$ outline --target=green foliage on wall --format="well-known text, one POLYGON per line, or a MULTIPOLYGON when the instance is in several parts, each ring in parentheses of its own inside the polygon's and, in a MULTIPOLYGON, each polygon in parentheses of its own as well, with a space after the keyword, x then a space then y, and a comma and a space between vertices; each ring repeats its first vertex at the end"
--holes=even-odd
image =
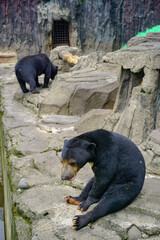
MULTIPOLYGON (((148 33, 153 32, 160 32, 160 25, 156 25, 158 26, 155 26, 149 29, 147 28, 145 32, 141 32, 136 35, 136 37, 146 36, 148 33)), ((125 49, 127 46, 128 45, 124 45, 121 49, 125 49)))

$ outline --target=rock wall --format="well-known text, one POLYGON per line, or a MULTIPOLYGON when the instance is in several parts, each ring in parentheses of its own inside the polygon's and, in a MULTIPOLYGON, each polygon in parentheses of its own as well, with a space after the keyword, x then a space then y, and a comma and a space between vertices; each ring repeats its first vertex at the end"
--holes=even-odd
POLYGON ((160 4, 159 0, 138 1, 122 0, 110 0, 106 1, 102 0, 87 0, 83 1, 77 0, 53 0, 49 1, 43 0, 27 0, 2 0, 0 3, 0 41, 1 43, 0 50, 15 50, 22 56, 28 54, 28 53, 47 52, 52 48, 52 35, 53 21, 63 19, 70 22, 70 45, 80 47, 86 52, 98 50, 111 51, 117 49, 127 42, 130 38, 139 32, 159 24, 160 20, 160 4))

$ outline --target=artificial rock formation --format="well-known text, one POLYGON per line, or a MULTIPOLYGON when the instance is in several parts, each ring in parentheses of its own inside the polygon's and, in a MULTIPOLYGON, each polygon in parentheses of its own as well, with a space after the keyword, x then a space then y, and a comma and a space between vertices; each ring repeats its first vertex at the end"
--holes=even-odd
POLYGON ((43 116, 44 114, 51 115, 55 114, 62 115, 76 115, 81 116, 89 111, 93 109, 111 109, 113 108, 116 96, 118 90, 117 73, 119 69, 116 64, 109 65, 111 64, 102 64, 102 57, 104 56, 104 52, 96 52, 92 53, 87 56, 82 56, 78 63, 74 66, 64 60, 60 59, 61 53, 68 51, 73 54, 78 55, 82 53, 78 48, 62 47, 58 47, 51 51, 50 58, 59 68, 58 74, 51 84, 48 92, 48 89, 40 89, 41 94, 35 95, 29 94, 24 94, 18 90, 15 95, 15 99, 19 101, 25 105, 25 106, 29 107, 40 116, 43 116))
POLYGON ((76 47, 70 47, 65 45, 63 46, 59 46, 50 51, 50 59, 57 67, 58 65, 58 73, 63 72, 61 73, 67 72, 75 65, 79 62, 80 59, 82 54, 82 50, 76 47))
POLYGON ((100 110, 88 111, 77 123, 75 127, 78 132, 80 133, 98 128, 102 128, 120 133, 128 137, 139 146, 144 156, 146 163, 148 173, 160 175, 160 125, 160 83, 160 33, 147 34, 147 37, 139 37, 133 38, 129 41, 125 50, 120 50, 112 53, 108 53, 103 57, 103 61, 107 64, 118 64, 121 68, 118 76, 119 88, 113 109, 108 112, 110 113, 100 110), (95 121, 95 115, 98 120, 99 121, 95 121), (94 123, 93 127, 92 121, 94 123))
MULTIPOLYGON (((80 231, 74 231, 72 228, 72 217, 80 213, 76 206, 68 205, 64 200, 64 196, 68 195, 79 196, 80 190, 93 175, 90 164, 86 165, 78 174, 76 179, 72 182, 64 182, 60 181, 61 169, 60 156, 64 141, 66 139, 72 138, 78 134, 75 130, 75 124, 77 124, 76 129, 81 130, 79 124, 81 120, 85 121, 84 127, 88 127, 88 131, 104 124, 113 110, 95 109, 88 113, 88 119, 84 116, 80 119, 76 116, 52 115, 54 114, 38 116, 38 107, 41 101, 51 93, 52 89, 42 89, 39 94, 35 95, 28 93, 24 95, 15 93, 19 87, 14 74, 14 66, 5 65, 0 65, 2 77, 0 81, 2 87, 1 92, 2 109, 4 113, 2 119, 2 126, 4 131, 2 149, 1 148, 3 167, 3 181, 5 188, 5 211, 6 233, 7 239, 26 240, 57 240, 61 239, 68 240, 72 239, 81 240, 87 238, 89 240, 99 240, 103 239, 118 240, 136 238, 150 240, 158 240, 160 232, 160 207, 159 203, 160 187, 160 179, 152 173, 152 178, 147 177, 142 192, 131 205, 119 212, 104 217, 80 231)), ((159 174, 157 166, 159 153, 159 134, 156 129, 143 147, 147 154, 148 165, 154 173, 159 174), (153 161, 148 157, 153 155, 153 161)), ((85 68, 84 74, 87 72, 85 68)))
POLYGON ((106 1, 102 0, 96 1, 98 0, 64 0, 37 0, 33 1, 19 0, 2 0, 0 3, 0 26, 1 32, 0 34, 1 50, 16 50, 18 54, 18 58, 28 54, 42 52, 49 52, 53 46, 53 22, 62 19, 69 23, 69 41, 71 46, 79 46, 85 52, 98 51, 96 50, 110 51, 118 49, 122 46, 132 37, 138 33, 159 24, 160 20, 160 5, 158 0, 139 1, 139 0, 132 1, 128 0, 112 0, 106 1))
POLYGON ((157 103, 157 97, 159 100, 160 85, 160 77, 159 73, 160 69, 160 33, 155 33, 153 34, 149 34, 145 37, 137 37, 141 41, 137 41, 137 38, 133 39, 129 42, 129 46, 125 49, 121 51, 117 51, 113 53, 109 53, 104 57, 104 61, 108 62, 112 62, 121 65, 120 84, 119 91, 117 96, 116 101, 112 115, 105 123, 104 128, 109 128, 125 135, 131 139, 139 145, 145 140, 152 130, 159 127, 159 101, 157 103), (112 123, 112 118, 114 120, 112 123))
POLYGON ((130 40, 126 49, 108 53, 103 57, 103 61, 106 62, 106 66, 109 64, 119 65, 121 69, 118 76, 119 88, 118 93, 116 97, 115 104, 112 112, 105 122, 101 127, 115 131, 125 135, 131 139, 137 144, 139 145, 148 137, 152 130, 159 128, 159 122, 160 120, 159 115, 160 97, 159 99, 160 89, 160 33, 154 33, 153 34, 149 34, 145 37, 137 37, 130 40))

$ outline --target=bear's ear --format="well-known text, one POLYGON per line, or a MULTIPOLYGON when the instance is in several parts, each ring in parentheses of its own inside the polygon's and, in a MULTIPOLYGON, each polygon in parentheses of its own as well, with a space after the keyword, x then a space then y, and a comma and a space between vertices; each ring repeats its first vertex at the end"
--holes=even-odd
POLYGON ((65 139, 64 142, 64 144, 69 140, 65 139))
POLYGON ((94 151, 96 147, 96 144, 94 143, 90 143, 87 148, 89 150, 90 150, 94 151))
POLYGON ((84 146, 88 151, 94 151, 96 147, 96 144, 94 143, 85 143, 84 146))

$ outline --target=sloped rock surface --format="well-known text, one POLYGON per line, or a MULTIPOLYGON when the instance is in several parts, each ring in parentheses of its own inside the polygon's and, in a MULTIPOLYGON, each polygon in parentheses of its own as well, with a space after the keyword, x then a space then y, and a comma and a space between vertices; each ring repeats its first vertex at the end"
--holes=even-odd
MULTIPOLYGON (((15 99, 15 93, 18 87, 14 77, 10 80, 6 74, 6 81, 3 82, 2 95, 2 107, 4 112, 3 119, 3 125, 5 133, 5 140, 6 150, 9 154, 7 159, 8 173, 10 177, 10 183, 12 187, 12 204, 18 240, 33 240, 37 239, 40 240, 73 239, 80 240, 85 238, 99 240, 103 239, 114 240, 118 240, 127 239, 130 235, 130 229, 134 226, 138 229, 142 239, 148 239, 158 240, 160 232, 159 228, 160 220, 159 212, 160 178, 156 175, 148 175, 141 193, 133 203, 125 209, 117 213, 106 216, 100 219, 94 223, 77 232, 72 229, 72 219, 76 214, 80 214, 76 207, 66 204, 63 198, 66 195, 77 195, 87 182, 93 175, 90 165, 86 165, 78 174, 74 182, 61 182, 60 177, 61 169, 60 156, 63 145, 64 139, 70 138, 78 134, 73 127, 81 121, 78 117, 59 115, 45 115, 43 112, 42 116, 36 114, 29 105, 22 104, 24 97, 17 95, 19 102, 15 99), (25 190, 18 187, 20 182, 24 177, 28 186, 25 190)), ((92 110, 92 114, 87 117, 91 122, 94 115, 100 116, 100 122, 107 117, 110 110, 104 110, 100 111, 92 110)), ((155 154, 159 155, 156 144, 159 145, 159 132, 152 132, 150 141, 154 143, 154 148, 155 154)), ((27 94, 31 104, 37 103, 35 95, 27 94)), ((72 79, 74 83, 79 83, 79 78, 72 79)), ((66 83, 70 83, 71 80, 66 79, 66 83)), ((41 96, 47 94, 46 90, 41 96)), ((104 79, 98 82, 103 83, 104 79)))
POLYGON ((94 108, 112 108, 114 103, 115 96, 117 91, 118 84, 116 80, 116 76, 112 76, 105 72, 99 72, 92 69, 87 69, 89 70, 78 71, 66 74, 60 75, 56 83, 52 83, 52 89, 49 95, 41 102, 39 112, 40 115, 54 113, 54 114, 69 115, 81 115, 85 113, 94 108))

